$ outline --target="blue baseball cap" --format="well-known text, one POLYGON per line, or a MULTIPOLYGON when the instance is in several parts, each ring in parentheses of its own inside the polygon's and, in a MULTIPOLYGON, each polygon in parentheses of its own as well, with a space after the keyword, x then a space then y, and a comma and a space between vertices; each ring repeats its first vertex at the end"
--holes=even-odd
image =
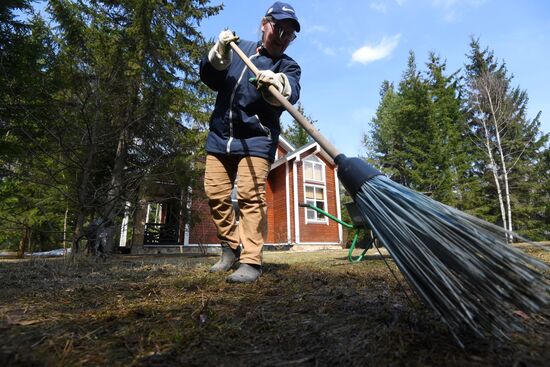
POLYGON ((265 16, 270 16, 277 21, 286 19, 290 19, 294 21, 296 27, 296 31, 299 32, 300 30, 300 25, 294 9, 290 4, 281 2, 275 2, 266 12, 265 16))

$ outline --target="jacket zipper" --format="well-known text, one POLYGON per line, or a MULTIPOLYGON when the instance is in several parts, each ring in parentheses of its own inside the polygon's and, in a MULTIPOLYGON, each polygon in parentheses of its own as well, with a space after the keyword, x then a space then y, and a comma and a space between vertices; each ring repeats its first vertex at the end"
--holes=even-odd
POLYGON ((271 140, 271 133, 270 129, 266 127, 266 126, 262 124, 260 119, 258 115, 256 115, 258 114, 254 115, 258 121, 258 122, 260 126, 264 131, 269 139, 271 140))
MULTIPOLYGON (((236 91, 247 69, 247 66, 245 65, 236 84, 234 88, 230 99, 229 114, 229 127, 230 129, 229 134, 229 138, 226 149, 226 153, 228 154, 230 153, 230 149, 231 143, 233 139, 233 104, 236 91)), ((259 55, 258 51, 257 53, 253 55, 250 57, 250 61, 251 60, 259 55)))

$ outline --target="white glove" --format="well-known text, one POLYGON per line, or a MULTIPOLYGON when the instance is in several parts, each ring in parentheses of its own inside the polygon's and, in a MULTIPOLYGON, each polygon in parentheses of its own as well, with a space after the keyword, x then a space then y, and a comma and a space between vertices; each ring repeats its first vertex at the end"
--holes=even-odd
POLYGON ((240 39, 235 33, 229 30, 224 30, 219 34, 218 39, 214 45, 209 52, 208 58, 213 67, 217 70, 221 71, 227 69, 232 61, 232 57, 233 53, 230 46, 230 42, 236 42, 240 39))
POLYGON ((268 87, 272 84, 287 100, 291 95, 291 88, 290 83, 287 77, 284 73, 275 73, 270 70, 261 70, 257 77, 257 82, 258 88, 262 94, 263 98, 272 105, 277 106, 281 105, 279 101, 269 92, 268 87))

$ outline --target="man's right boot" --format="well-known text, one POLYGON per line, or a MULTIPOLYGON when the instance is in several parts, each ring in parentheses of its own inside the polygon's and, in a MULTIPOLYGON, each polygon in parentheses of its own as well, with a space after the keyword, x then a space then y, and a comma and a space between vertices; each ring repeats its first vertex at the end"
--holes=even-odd
POLYGON ((225 272, 231 269, 239 259, 240 255, 240 246, 234 251, 227 243, 222 243, 221 246, 222 251, 220 260, 215 264, 211 267, 210 272, 225 272))

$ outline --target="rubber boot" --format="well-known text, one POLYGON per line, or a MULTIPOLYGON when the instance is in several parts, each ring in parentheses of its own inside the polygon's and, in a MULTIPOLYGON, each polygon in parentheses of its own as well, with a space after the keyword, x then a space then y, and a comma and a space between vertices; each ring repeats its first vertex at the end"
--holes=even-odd
POLYGON ((210 268, 210 272, 225 272, 231 269, 239 259, 240 255, 240 247, 234 250, 226 243, 221 244, 222 251, 220 260, 210 268))
POLYGON ((260 265, 255 265, 251 264, 241 263, 238 269, 233 273, 226 278, 226 282, 237 283, 251 283, 256 281, 262 274, 262 270, 260 265))

